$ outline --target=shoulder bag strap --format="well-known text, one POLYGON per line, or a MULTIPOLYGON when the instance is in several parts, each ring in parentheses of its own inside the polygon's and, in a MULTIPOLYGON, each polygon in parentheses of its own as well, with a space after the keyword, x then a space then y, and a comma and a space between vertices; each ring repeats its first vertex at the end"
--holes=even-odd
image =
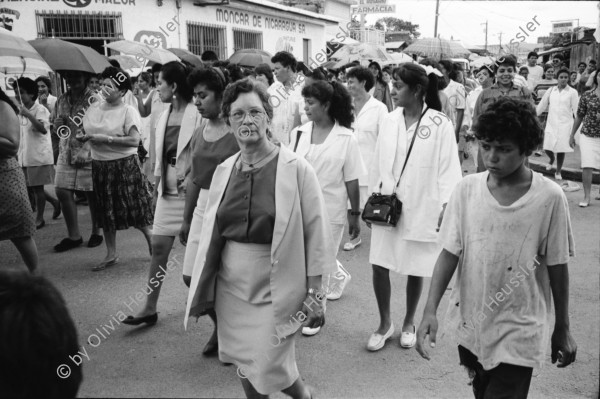
POLYGON ((301 130, 297 130, 297 132, 295 144, 293 150, 293 152, 296 152, 299 142, 301 136, 303 132, 301 130))
POLYGON ((399 185, 401 177, 404 171, 406 166, 414 144, 416 136, 418 135, 418 131, 420 124, 422 118, 429 108, 427 106, 419 118, 408 150, 401 172, 400 176, 399 176, 397 184, 395 185, 396 189, 399 185))

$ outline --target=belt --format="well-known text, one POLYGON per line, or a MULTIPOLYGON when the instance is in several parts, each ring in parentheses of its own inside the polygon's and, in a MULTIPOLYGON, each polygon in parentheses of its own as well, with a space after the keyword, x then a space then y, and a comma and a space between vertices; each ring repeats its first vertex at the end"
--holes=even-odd
POLYGON ((176 157, 172 157, 167 159, 167 165, 169 165, 173 167, 175 167, 177 162, 176 159, 176 157))

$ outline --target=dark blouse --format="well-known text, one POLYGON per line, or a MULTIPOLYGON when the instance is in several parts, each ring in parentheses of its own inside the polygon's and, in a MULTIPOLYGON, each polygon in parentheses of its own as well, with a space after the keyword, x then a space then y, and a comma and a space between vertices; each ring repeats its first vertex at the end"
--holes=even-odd
POLYGON ((166 128, 164 140, 164 148, 163 155, 164 159, 168 162, 172 158, 177 157, 177 149, 178 139, 180 131, 180 126, 167 126, 166 128))
POLYGON ((279 154, 261 168, 242 172, 234 167, 222 200, 217 212, 217 225, 221 236, 225 239, 243 243, 269 244, 272 242, 275 219, 275 184, 278 160, 279 154))
POLYGON ((193 146, 191 171, 192 181, 199 187, 203 189, 209 189, 211 184, 213 175, 218 165, 239 151, 239 147, 233 134, 227 134, 215 142, 207 142, 203 136, 203 128, 196 134, 196 141, 193 146))

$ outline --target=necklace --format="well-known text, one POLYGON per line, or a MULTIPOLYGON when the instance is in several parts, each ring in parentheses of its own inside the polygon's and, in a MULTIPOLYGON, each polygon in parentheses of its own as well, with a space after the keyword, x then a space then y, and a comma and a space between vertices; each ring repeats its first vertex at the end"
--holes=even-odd
POLYGON ((259 164, 272 154, 277 148, 277 146, 275 146, 272 150, 259 160, 257 162, 251 163, 245 161, 241 155, 240 154, 240 159, 241 163, 253 169, 259 164))

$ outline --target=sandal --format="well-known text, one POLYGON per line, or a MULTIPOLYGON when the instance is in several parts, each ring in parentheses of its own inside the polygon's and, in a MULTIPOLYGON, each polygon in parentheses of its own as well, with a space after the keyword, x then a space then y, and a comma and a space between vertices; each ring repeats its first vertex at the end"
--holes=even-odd
POLYGON ((357 247, 361 245, 362 241, 359 237, 359 240, 355 243, 353 243, 350 241, 344 244, 343 249, 343 250, 348 251, 354 250, 357 247))
POLYGON ((100 271, 104 270, 108 267, 112 266, 118 263, 120 258, 116 257, 108 261, 102 262, 96 266, 95 266, 90 270, 95 271, 100 271))

